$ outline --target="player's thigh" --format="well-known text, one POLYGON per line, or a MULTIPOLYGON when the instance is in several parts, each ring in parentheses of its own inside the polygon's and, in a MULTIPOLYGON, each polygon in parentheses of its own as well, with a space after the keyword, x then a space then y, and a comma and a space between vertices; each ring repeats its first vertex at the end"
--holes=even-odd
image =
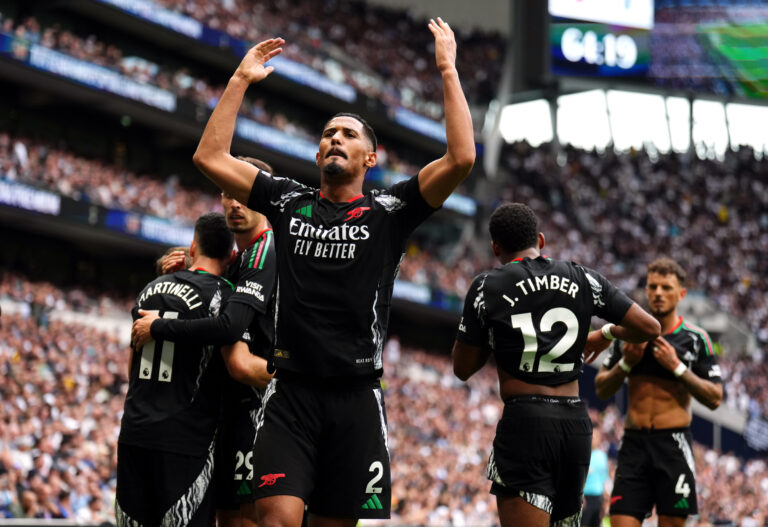
POLYGON ((501 496, 497 496, 497 506, 501 527, 549 527, 550 523, 550 514, 543 510, 532 505, 521 497, 501 496))
POLYGON ((370 518, 375 519, 388 518, 390 514, 391 492, 390 464, 387 443, 386 413, 381 389, 377 382, 368 386, 339 393, 328 393, 326 397, 324 437, 321 446, 316 486, 309 502, 309 510, 311 514, 327 518, 370 518))

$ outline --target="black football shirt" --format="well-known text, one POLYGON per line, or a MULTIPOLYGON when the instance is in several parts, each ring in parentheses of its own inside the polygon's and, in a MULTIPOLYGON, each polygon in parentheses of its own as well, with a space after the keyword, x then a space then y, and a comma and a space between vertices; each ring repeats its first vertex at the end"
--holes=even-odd
POLYGON ((266 215, 274 228, 277 245, 276 325, 274 359, 276 368, 320 378, 382 374, 382 348, 386 333, 394 281, 405 247, 406 241, 411 232, 435 210, 421 197, 417 175, 383 190, 373 190, 347 202, 337 203, 324 198, 318 189, 310 188, 290 179, 275 177, 261 171, 253 184, 248 207, 266 215))
MULTIPOLYGON (((195 341, 174 342, 159 340, 149 342, 140 350, 133 352, 128 392, 126 398, 119 439, 121 443, 190 455, 203 455, 213 440, 218 418, 222 383, 225 378, 225 368, 218 348, 195 341)), ((182 270, 156 279, 145 287, 132 311, 134 320, 139 318, 138 309, 156 310, 161 317, 168 319, 198 319, 217 315, 221 305, 232 292, 231 284, 220 277, 201 271, 182 270)))
MULTIPOLYGON (((669 332, 662 336, 675 350, 679 360, 685 364, 699 377, 716 383, 722 383, 721 372, 708 333, 703 329, 680 317, 676 326, 669 332)), ((672 380, 677 379, 672 372, 660 365, 653 355, 653 341, 645 345, 643 356, 638 364, 634 366, 628 376, 647 375, 672 380)), ((610 369, 620 360, 623 355, 620 341, 616 341, 609 349, 609 353, 603 363, 603 367, 610 369)))
POLYGON ((599 273, 576 263, 554 260, 541 256, 534 259, 528 258, 516 259, 504 265, 478 275, 473 281, 465 300, 464 309, 456 340, 492 350, 499 367, 512 376, 529 383, 553 386, 569 382, 577 378, 583 366, 583 353, 593 314, 616 324, 621 321, 633 302, 599 273))

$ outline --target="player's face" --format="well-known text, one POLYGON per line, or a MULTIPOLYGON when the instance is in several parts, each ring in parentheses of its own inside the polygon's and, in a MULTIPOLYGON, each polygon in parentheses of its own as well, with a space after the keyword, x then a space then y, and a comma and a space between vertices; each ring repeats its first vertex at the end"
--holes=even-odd
POLYGON ((680 283, 676 275, 672 273, 664 275, 657 273, 649 273, 647 277, 647 282, 645 290, 649 305, 650 311, 655 317, 660 318, 672 312, 685 295, 685 289, 680 283))
POLYGON ((372 150, 372 145, 365 134, 363 125, 357 119, 347 116, 340 116, 329 121, 322 134, 316 158, 316 162, 324 174, 331 177, 341 175, 354 176, 365 173, 365 170, 375 164, 375 154, 372 150))
POLYGON ((249 209, 243 205, 238 201, 225 193, 222 193, 221 200, 224 211, 227 227, 234 233, 238 233, 245 232, 259 226, 260 214, 249 209))

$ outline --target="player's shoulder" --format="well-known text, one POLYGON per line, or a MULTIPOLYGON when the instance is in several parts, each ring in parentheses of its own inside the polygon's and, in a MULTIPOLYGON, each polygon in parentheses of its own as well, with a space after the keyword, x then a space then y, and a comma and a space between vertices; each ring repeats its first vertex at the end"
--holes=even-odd
POLYGON ((715 354, 710 335, 706 330, 687 319, 680 317, 678 327, 672 331, 672 335, 678 334, 682 334, 687 336, 695 343, 699 341, 703 344, 703 350, 707 356, 715 354))
POLYGON ((246 249, 242 251, 239 257, 239 269, 257 268, 263 265, 268 254, 275 251, 274 242, 274 232, 270 227, 257 234, 246 249))

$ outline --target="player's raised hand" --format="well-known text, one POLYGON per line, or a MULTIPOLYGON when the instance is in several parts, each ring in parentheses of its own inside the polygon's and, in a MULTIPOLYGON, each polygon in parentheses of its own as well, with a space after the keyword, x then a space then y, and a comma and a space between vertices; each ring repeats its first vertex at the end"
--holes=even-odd
POLYGON ((134 349, 139 350, 149 341, 153 340, 150 331, 152 322, 160 318, 157 311, 150 311, 139 309, 138 312, 142 317, 133 322, 131 337, 131 344, 134 349))
POLYGON ((429 27, 435 38, 435 55, 437 67, 441 72, 455 68, 457 49, 454 33, 448 24, 439 17, 435 20, 430 18, 429 27))
POLYGON ((282 45, 286 42, 280 37, 266 40, 257 44, 250 49, 242 60, 234 75, 241 78, 250 84, 258 82, 267 77, 275 69, 271 66, 264 66, 268 61, 282 52, 282 45))

